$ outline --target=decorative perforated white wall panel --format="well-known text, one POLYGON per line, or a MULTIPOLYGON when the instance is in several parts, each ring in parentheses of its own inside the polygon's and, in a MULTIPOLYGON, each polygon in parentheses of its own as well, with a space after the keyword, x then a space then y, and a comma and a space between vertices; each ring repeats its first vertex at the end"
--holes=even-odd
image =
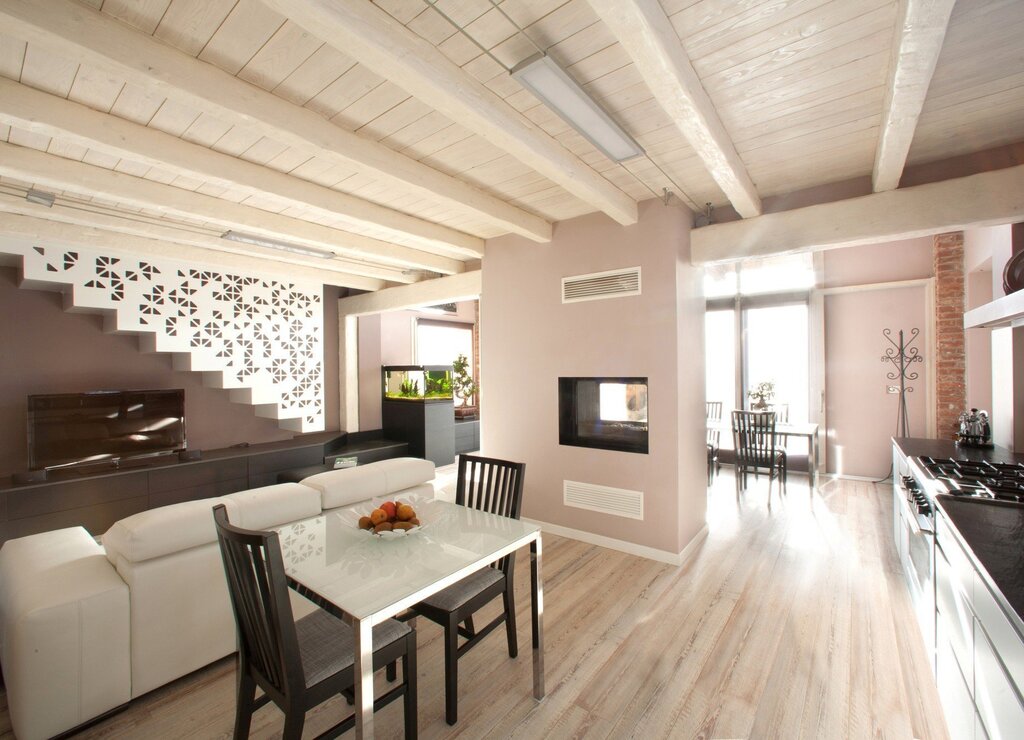
POLYGON ((69 309, 106 313, 108 330, 141 334, 153 350, 175 354, 175 368, 203 372, 206 384, 231 390, 232 399, 255 405, 257 415, 278 419, 282 427, 303 432, 324 430, 323 335, 322 285, 281 282, 264 277, 231 273, 164 258, 138 258, 81 248, 70 249, 36 246, 4 245, 3 251, 22 257, 25 287, 64 289, 69 309))

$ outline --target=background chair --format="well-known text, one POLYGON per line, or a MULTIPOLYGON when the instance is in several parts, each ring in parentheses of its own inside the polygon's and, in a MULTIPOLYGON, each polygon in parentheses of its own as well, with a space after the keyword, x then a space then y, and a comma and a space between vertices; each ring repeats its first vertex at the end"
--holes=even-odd
POLYGON ((780 490, 785 491, 787 474, 787 457, 785 451, 778 446, 775 430, 776 419, 774 412, 765 412, 734 410, 732 414, 732 428, 736 458, 736 477, 737 491, 746 487, 748 473, 753 472, 756 476, 761 469, 767 470, 769 477, 769 505, 771 500, 771 489, 773 480, 778 476, 781 482, 780 490))
MULTIPOLYGON (((212 508, 238 632, 239 654, 235 739, 248 737, 253 712, 272 700, 285 714, 283 739, 300 739, 307 711, 335 695, 350 694, 354 684, 354 636, 347 624, 320 609, 294 622, 280 546, 277 533, 246 530, 230 525, 224 504, 212 508), (257 686, 265 693, 258 701, 255 697, 257 686)), ((375 670, 402 658, 403 683, 374 701, 374 711, 403 696, 406 739, 417 737, 415 630, 396 620, 387 620, 373 629, 373 662, 375 670)), ((319 737, 334 737, 355 725, 354 714, 328 730, 319 737)))
POLYGON ((776 404, 769 404, 767 410, 775 413, 777 424, 787 424, 789 421, 789 403, 778 403, 776 404))
MULTIPOLYGON (((412 611, 442 626, 445 632, 445 680, 446 720, 449 725, 457 723, 458 687, 458 659, 501 624, 505 623, 509 656, 514 659, 518 653, 513 584, 514 557, 513 553, 414 606, 412 611), (472 617, 474 613, 500 595, 503 599, 503 612, 479 631, 474 628, 472 617), (462 645, 457 644, 460 636, 466 640, 462 645)), ((525 464, 484 457, 461 455, 459 461, 456 495, 456 504, 516 519, 520 519, 525 464)))
POLYGON ((719 455, 721 430, 720 426, 722 415, 723 403, 719 401, 706 401, 706 415, 707 431, 706 429, 708 480, 708 485, 712 483, 714 473, 720 469, 719 455))

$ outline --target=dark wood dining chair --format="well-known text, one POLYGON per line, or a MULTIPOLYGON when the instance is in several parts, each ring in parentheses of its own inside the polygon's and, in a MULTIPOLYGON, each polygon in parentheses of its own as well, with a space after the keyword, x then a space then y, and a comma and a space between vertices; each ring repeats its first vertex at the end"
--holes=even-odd
POLYGON ((723 403, 719 401, 706 401, 706 417, 707 427, 706 431, 707 453, 707 464, 708 484, 712 484, 714 473, 720 470, 719 454, 720 450, 720 437, 721 433, 720 424, 722 417, 723 403))
POLYGON ((774 412, 733 410, 732 415, 732 429, 736 459, 736 478, 737 492, 746 488, 748 473, 754 473, 755 478, 760 470, 765 469, 769 476, 769 505, 771 501, 772 483, 777 476, 780 481, 780 493, 785 491, 787 479, 787 458, 785 450, 779 447, 775 430, 776 420, 774 412))
MULTIPOLYGON (((449 725, 456 724, 458 713, 458 659, 504 622, 510 659, 517 657, 518 651, 513 584, 514 558, 513 553, 416 605, 411 611, 443 626, 445 633, 445 682, 446 720, 449 725), (474 629, 473 614, 499 596, 503 598, 503 612, 480 630, 474 629), (460 636, 466 641, 459 646, 460 636)), ((516 519, 520 519, 525 464, 478 456, 460 455, 456 492, 456 504, 516 519)))
MULTIPOLYGON (((282 738, 299 740, 307 711, 340 693, 350 697, 354 686, 354 635, 348 625, 321 609, 296 621, 293 617, 279 540, 277 533, 241 529, 230 524, 224 504, 212 508, 238 634, 239 659, 234 739, 248 738, 253 712, 271 701, 286 715, 282 738), (257 688, 265 693, 256 700, 257 688)), ((373 629, 373 664, 375 670, 401 659, 403 682, 374 701, 374 712, 400 697, 404 698, 405 738, 417 737, 416 632, 398 620, 387 620, 373 629)), ((354 714, 317 737, 335 737, 355 725, 354 714)))

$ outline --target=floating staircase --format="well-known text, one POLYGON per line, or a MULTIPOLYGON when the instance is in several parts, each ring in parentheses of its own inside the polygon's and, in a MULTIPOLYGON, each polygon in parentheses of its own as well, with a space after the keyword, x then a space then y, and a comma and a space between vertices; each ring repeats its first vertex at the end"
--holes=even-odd
POLYGON ((62 291, 65 310, 103 315, 105 332, 138 335, 140 351, 171 354, 174 369, 200 373, 205 386, 226 390, 232 402, 254 406, 256 415, 276 420, 282 428, 297 432, 323 431, 325 424, 324 406, 322 285, 285 283, 269 278, 203 269, 177 260, 102 253, 93 249, 7 244, 2 247, 9 263, 21 261, 22 287, 62 291))

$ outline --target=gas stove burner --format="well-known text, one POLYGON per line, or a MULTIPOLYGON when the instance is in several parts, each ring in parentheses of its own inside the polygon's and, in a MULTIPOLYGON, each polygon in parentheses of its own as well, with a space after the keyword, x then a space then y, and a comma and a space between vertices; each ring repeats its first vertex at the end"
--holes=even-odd
POLYGON ((949 458, 935 458, 923 456, 918 460, 926 470, 935 477, 948 477, 960 479, 982 478, 989 479, 1007 479, 1011 480, 1024 479, 1024 463, 1005 463, 984 461, 960 460, 949 458))
POLYGON ((948 493, 955 496, 960 496, 1018 502, 1024 502, 1024 464, 966 460, 942 459, 923 457, 918 460, 931 477, 941 483, 948 493))

